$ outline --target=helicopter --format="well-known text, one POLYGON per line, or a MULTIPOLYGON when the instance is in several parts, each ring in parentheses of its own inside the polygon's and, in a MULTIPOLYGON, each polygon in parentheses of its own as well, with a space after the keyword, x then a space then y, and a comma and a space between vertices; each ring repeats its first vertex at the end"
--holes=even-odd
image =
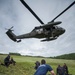
POLYGON ((35 13, 24 0, 20 0, 20 1, 31 13, 41 24, 41 26, 37 26, 29 33, 24 34, 16 36, 12 31, 14 30, 12 30, 13 26, 7 30, 6 34, 7 34, 9 38, 15 42, 21 42, 21 39, 30 38, 35 38, 42 39, 41 42, 54 40, 58 38, 58 37, 64 33, 65 33, 66 30, 63 28, 59 26, 57 26, 63 22, 59 21, 54 22, 56 21, 55 20, 65 12, 71 7, 75 4, 75 1, 72 3, 64 10, 52 20, 46 24, 44 24, 44 23, 35 13))

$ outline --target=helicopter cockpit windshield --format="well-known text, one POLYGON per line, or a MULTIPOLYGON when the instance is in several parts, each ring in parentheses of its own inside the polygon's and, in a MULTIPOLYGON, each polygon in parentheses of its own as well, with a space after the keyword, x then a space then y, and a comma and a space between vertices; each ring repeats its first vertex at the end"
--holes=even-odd
POLYGON ((56 26, 54 27, 57 29, 58 29, 62 30, 63 28, 59 26, 60 27, 56 26))

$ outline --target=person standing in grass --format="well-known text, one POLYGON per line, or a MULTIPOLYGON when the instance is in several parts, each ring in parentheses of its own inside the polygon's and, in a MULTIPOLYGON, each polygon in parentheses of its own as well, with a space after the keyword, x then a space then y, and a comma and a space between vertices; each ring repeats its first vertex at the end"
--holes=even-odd
POLYGON ((51 74, 52 75, 56 75, 53 70, 51 66, 45 63, 47 62, 43 59, 41 61, 41 65, 39 66, 34 74, 35 75, 46 75, 49 70, 51 74))
POLYGON ((59 65, 58 66, 56 70, 57 74, 55 75, 65 75, 64 72, 64 68, 59 65))
POLYGON ((64 69, 65 75, 68 75, 68 68, 66 64, 65 62, 63 67, 64 69))

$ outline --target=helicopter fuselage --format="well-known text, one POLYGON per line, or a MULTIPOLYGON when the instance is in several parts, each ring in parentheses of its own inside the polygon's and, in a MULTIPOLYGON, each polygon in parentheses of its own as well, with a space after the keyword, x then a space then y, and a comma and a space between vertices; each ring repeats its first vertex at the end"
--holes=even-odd
POLYGON ((44 38, 57 37, 61 35, 65 32, 65 28, 64 30, 62 27, 56 26, 56 25, 61 23, 62 22, 58 22, 54 23, 56 22, 52 23, 49 23, 45 25, 36 27, 29 33, 17 36, 17 39, 30 38, 40 38, 38 39, 44 38), (52 24, 56 24, 54 25, 52 24))
POLYGON ((38 38, 39 39, 46 38, 45 42, 46 41, 48 41, 57 39, 57 37, 58 37, 64 33, 65 31, 66 30, 61 27, 60 27, 56 25, 61 24, 61 21, 57 21, 59 22, 51 22, 47 24, 45 24, 42 26, 38 26, 36 27, 29 33, 16 36, 12 31, 13 30, 9 29, 8 30, 6 33, 10 39, 16 42, 16 41, 18 42, 18 41, 22 41, 20 40, 17 41, 17 40, 17 39, 21 39, 32 38, 38 38))

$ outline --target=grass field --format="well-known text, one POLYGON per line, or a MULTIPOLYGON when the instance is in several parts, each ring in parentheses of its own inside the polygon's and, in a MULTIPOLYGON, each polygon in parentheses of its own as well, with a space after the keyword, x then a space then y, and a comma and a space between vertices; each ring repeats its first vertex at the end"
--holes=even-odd
MULTIPOLYGON (((69 74, 75 75, 75 60, 70 60, 56 59, 47 58, 37 57, 33 57, 19 56, 11 55, 11 57, 13 57, 16 62, 16 65, 15 66, 11 65, 7 68, 7 67, 0 65, 0 75, 34 75, 35 69, 34 70, 35 62, 38 61, 36 60, 41 61, 41 59, 45 59, 47 63, 47 64, 51 65, 55 72, 56 72, 56 69, 59 63, 62 67, 64 63, 66 63, 69 69, 69 74)), ((7 55, 0 55, 0 62, 4 62, 3 61, 6 56, 7 55)))

